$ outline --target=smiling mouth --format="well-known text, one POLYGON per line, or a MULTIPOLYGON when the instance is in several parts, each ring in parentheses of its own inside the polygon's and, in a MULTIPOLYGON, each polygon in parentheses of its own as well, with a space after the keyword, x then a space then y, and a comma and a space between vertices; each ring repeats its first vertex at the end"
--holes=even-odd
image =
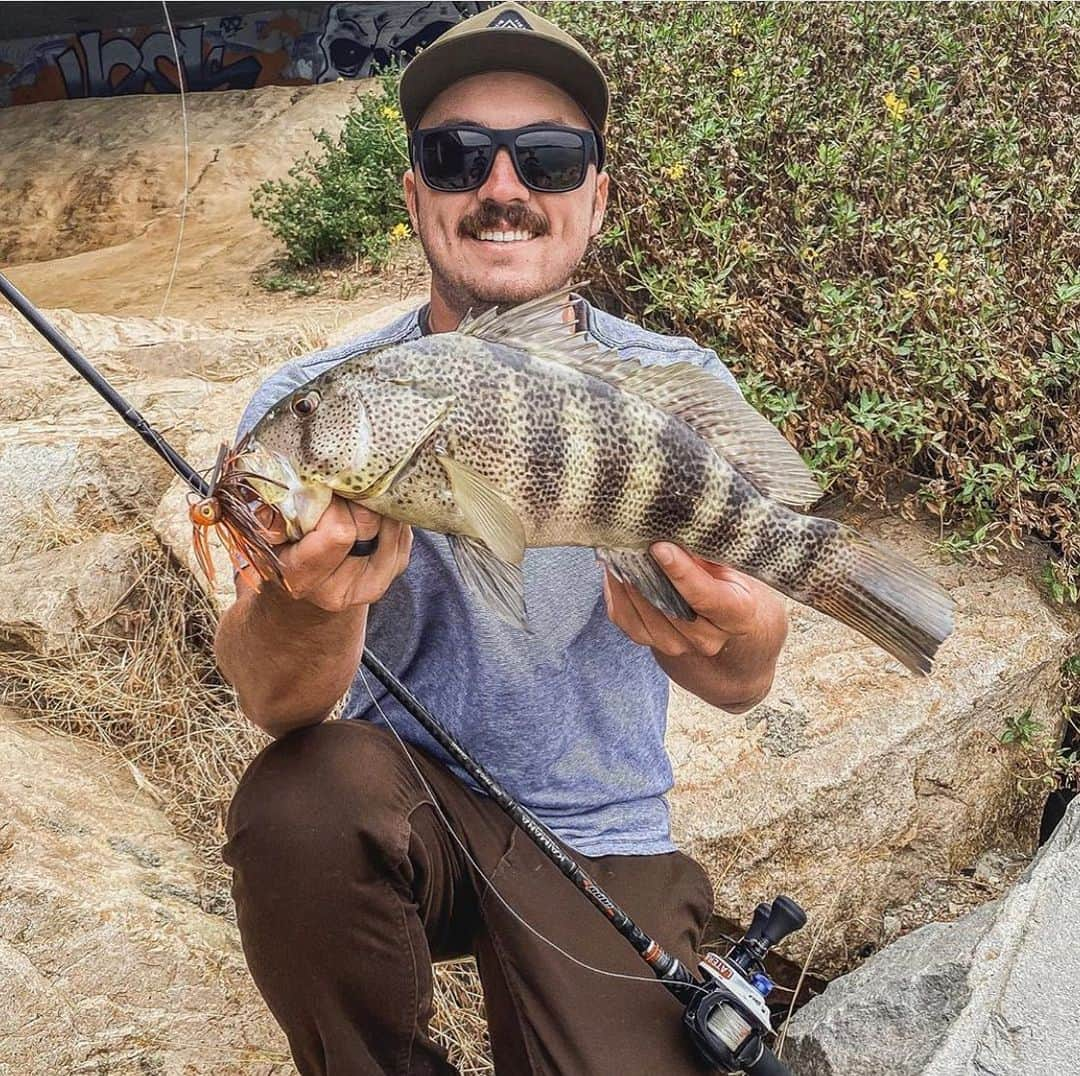
POLYGON ((537 233, 523 230, 504 231, 486 230, 478 233, 477 241, 487 242, 504 243, 523 242, 531 240, 537 237, 537 233))

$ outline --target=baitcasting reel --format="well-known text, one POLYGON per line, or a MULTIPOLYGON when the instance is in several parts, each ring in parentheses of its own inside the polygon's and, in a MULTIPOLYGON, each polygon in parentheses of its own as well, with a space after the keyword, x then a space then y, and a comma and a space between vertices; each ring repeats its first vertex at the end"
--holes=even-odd
POLYGON ((706 990, 696 992, 685 1009, 684 1022, 698 1050, 706 1060, 723 1072, 744 1072, 751 1076, 789 1076, 789 1070, 764 1043, 764 1037, 773 1033, 765 998, 774 985, 764 972, 764 961, 768 951, 788 935, 806 924, 806 914, 798 904, 782 894, 771 903, 758 904, 751 925, 741 940, 733 945, 725 958, 711 953, 698 965, 706 990))

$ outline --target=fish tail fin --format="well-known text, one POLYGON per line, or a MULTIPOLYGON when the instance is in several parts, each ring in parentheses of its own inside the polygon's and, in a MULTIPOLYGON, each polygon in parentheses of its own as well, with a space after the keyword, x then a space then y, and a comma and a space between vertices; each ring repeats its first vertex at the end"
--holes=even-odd
POLYGON ((920 674, 930 673, 937 649, 954 629, 955 602, 940 586, 909 561, 843 527, 839 536, 843 544, 842 573, 833 577, 822 591, 811 596, 810 604, 863 634, 891 654, 909 669, 920 674))

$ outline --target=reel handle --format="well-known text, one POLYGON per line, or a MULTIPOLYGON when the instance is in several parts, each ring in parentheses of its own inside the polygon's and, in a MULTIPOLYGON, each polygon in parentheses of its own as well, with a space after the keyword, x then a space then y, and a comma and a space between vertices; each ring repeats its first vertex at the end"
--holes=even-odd
POLYGON ((751 1064, 745 1064, 743 1071, 746 1076, 793 1076, 792 1070, 782 1061, 766 1046, 762 1045, 761 1052, 757 1060, 751 1064))
POLYGON ((795 901, 784 895, 778 895, 771 904, 771 910, 763 931, 763 937, 771 949, 790 934, 802 928, 807 920, 805 912, 795 901))

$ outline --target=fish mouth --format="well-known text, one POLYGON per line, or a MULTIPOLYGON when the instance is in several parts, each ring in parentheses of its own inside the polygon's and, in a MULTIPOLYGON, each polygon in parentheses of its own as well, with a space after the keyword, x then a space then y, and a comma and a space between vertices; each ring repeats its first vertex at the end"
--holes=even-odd
POLYGON ((333 496, 333 490, 323 482, 305 480, 300 475, 290 459, 252 440, 243 455, 243 467, 249 472, 247 482, 262 501, 276 509, 285 523, 286 537, 291 541, 299 540, 303 535, 314 529, 333 496))

